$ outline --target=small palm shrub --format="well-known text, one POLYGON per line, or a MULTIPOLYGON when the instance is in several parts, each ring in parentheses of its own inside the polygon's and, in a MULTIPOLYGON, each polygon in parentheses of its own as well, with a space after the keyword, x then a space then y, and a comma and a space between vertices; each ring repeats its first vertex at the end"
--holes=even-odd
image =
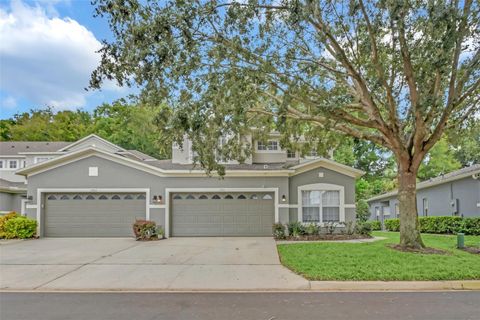
POLYGON ((279 223, 275 223, 273 226, 273 235, 275 239, 280 240, 285 239, 286 237, 286 228, 284 224, 279 223))

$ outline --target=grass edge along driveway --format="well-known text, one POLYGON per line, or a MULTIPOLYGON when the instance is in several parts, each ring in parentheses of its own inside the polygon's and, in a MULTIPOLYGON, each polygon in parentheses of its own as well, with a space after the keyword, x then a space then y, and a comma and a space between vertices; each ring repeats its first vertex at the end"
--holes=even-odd
MULTIPOLYGON (((399 244, 399 232, 375 232, 374 236, 381 236, 387 239, 369 243, 314 243, 282 244, 277 246, 281 262, 286 267, 310 280, 355 280, 360 281, 377 280, 382 281, 435 280, 467 280, 480 279, 480 255, 473 254, 456 249, 456 236, 422 234, 426 246, 446 250, 451 254, 445 255, 409 253, 397 251, 387 247, 389 243, 399 244)), ((480 246, 480 236, 466 236, 466 245, 473 246, 480 246)))

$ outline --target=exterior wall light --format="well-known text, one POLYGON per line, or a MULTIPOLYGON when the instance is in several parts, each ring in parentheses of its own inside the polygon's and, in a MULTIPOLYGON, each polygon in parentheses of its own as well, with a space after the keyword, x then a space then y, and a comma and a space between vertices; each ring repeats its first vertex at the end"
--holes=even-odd
POLYGON ((282 195, 281 201, 284 202, 286 202, 286 196, 284 195, 282 195))
POLYGON ((156 203, 160 204, 163 203, 163 197, 160 195, 154 195, 153 198, 153 202, 156 203))

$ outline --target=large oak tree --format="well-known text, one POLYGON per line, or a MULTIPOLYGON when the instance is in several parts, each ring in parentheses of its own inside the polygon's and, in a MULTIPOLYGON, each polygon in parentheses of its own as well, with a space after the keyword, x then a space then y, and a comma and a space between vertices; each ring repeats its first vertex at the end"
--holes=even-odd
POLYGON ((220 169, 215 164, 215 156, 244 159, 246 152, 236 138, 217 146, 220 135, 239 136, 252 127, 268 130, 275 129, 283 133, 282 146, 292 147, 299 136, 307 138, 307 147, 325 146, 324 139, 337 133, 371 141, 392 151, 397 163, 401 221, 401 246, 419 248, 424 246, 418 228, 416 201, 416 174, 424 157, 440 138, 446 129, 459 127, 464 120, 478 116, 480 76, 479 2, 470 0, 434 1, 368 0, 243 0, 196 1, 192 0, 149 1, 131 0, 93 0, 97 14, 108 19, 115 40, 103 43, 101 64, 92 75, 91 88, 99 88, 105 79, 114 79, 121 85, 139 85, 142 89, 142 99, 151 104, 167 99, 176 109, 169 125, 181 136, 186 132, 196 143, 199 162, 208 169, 220 169))

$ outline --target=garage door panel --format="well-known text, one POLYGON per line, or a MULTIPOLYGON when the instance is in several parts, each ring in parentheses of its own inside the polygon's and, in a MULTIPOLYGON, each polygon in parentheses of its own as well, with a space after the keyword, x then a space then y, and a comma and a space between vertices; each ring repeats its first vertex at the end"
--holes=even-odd
POLYGON ((89 194, 47 194, 45 202, 46 203, 44 217, 45 235, 51 237, 128 237, 133 235, 132 229, 132 225, 135 219, 145 219, 146 203, 144 194, 107 194, 91 193, 89 194), (73 199, 74 197, 83 199, 73 199))
POLYGON ((263 193, 258 194, 254 193, 206 193, 202 194, 198 193, 183 193, 172 195, 172 232, 173 236, 271 236, 271 228, 274 221, 274 209, 273 194, 263 193), (200 196, 205 197, 208 199, 200 199, 200 196), (266 195, 266 199, 261 199, 266 195))

